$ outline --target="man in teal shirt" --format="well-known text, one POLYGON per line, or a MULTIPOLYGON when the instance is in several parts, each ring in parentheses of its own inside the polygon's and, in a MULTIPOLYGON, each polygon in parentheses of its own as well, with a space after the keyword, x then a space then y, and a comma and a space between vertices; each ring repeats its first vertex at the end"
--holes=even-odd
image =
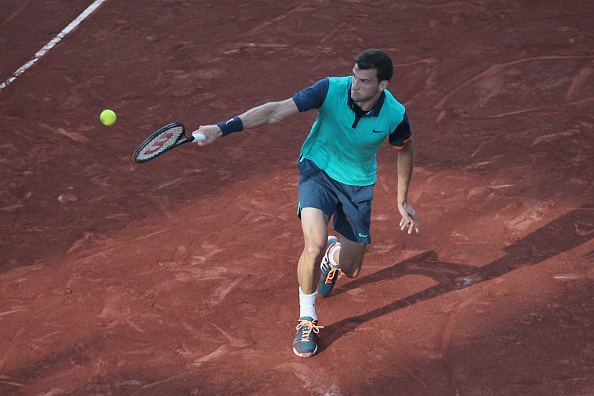
POLYGON ((386 88, 393 74, 393 64, 388 55, 381 50, 369 49, 358 55, 351 76, 325 78, 283 101, 267 103, 253 108, 238 116, 215 125, 201 126, 195 133, 202 133, 206 138, 200 145, 212 143, 218 138, 241 130, 278 122, 297 113, 317 109, 318 116, 301 150, 299 161, 300 170, 298 216, 301 220, 304 239, 304 248, 298 264, 300 315, 293 344, 294 354, 303 357, 313 356, 317 350, 317 339, 320 328, 315 307, 317 293, 328 296, 341 273, 351 278, 359 276, 367 245, 371 243, 370 225, 374 183, 377 179, 376 153, 387 137, 390 143, 398 152, 397 168, 398 180, 397 203, 401 218, 400 229, 409 233, 419 232, 419 224, 414 210, 408 201, 408 191, 414 165, 414 150, 408 118, 404 108, 386 88), (331 217, 339 238, 328 235, 327 228, 331 217))
MULTIPOLYGON (((318 108, 318 117, 302 148, 301 158, 308 158, 325 171, 332 178, 344 184, 363 186, 372 185, 376 180, 376 153, 387 136, 391 135, 404 120, 405 108, 395 100, 391 93, 384 90, 374 107, 368 111, 362 111, 352 99, 350 93, 353 77, 333 77, 322 80, 312 87, 313 92, 305 90, 293 97, 300 111, 306 111, 312 108, 318 108), (316 94, 321 100, 321 104, 313 103, 309 96, 316 98, 316 94)), ((406 131, 402 131, 403 137, 410 138, 410 129, 406 121, 406 131)))

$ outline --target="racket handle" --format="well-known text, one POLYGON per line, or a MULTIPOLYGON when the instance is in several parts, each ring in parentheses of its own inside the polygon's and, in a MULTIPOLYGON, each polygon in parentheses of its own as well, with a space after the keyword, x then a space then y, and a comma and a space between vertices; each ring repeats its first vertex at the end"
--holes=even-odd
POLYGON ((203 134, 199 133, 193 133, 192 135, 194 138, 193 142, 200 142, 205 140, 206 138, 203 134))

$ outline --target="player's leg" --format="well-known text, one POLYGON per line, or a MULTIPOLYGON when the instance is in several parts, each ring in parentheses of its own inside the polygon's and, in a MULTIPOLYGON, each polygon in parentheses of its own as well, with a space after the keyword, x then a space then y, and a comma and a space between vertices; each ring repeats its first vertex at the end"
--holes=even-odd
POLYGON ((299 260, 298 269, 300 315, 293 344, 293 352, 300 357, 308 357, 314 355, 317 350, 317 334, 322 326, 318 326, 317 315, 315 311, 315 302, 317 295, 316 287, 320 274, 320 263, 326 249, 329 218, 335 209, 337 201, 336 195, 327 188, 326 175, 310 161, 304 160, 299 165, 301 176, 299 184, 299 205, 298 214, 301 220, 304 242, 304 248, 299 260))
POLYGON ((325 297, 329 295, 340 276, 345 275, 350 278, 359 276, 366 250, 367 244, 352 241, 344 236, 340 235, 340 239, 333 236, 328 237, 328 246, 320 267, 321 276, 318 285, 318 293, 325 297))
POLYGON ((333 259, 340 268, 341 271, 349 278, 354 278, 358 276, 360 272, 368 244, 352 241, 342 235, 340 238, 340 246, 334 253, 333 259))
POLYGON ((315 293, 320 275, 320 270, 319 265, 326 250, 327 238, 328 238, 327 229, 329 218, 324 212, 318 209, 309 207, 301 209, 301 222, 304 240, 304 248, 299 260, 297 269, 299 285, 302 291, 307 294, 315 293))
POLYGON ((317 294, 317 283, 320 276, 320 262, 326 249, 328 217, 323 211, 313 208, 303 208, 300 213, 304 240, 304 248, 298 263, 299 301, 300 315, 297 327, 297 333, 293 342, 293 350, 296 355, 302 357, 309 357, 315 354, 317 350, 317 334, 322 326, 318 326, 317 314, 315 310, 315 302, 317 294))

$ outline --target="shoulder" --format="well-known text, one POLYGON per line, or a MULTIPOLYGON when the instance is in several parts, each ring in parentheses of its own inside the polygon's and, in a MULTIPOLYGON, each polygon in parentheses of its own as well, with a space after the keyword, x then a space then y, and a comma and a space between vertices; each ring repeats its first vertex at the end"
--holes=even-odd
POLYGON ((352 79, 351 75, 346 77, 327 77, 328 83, 328 97, 332 98, 335 100, 342 100, 344 96, 348 94, 352 84, 352 79))
POLYGON ((340 87, 349 87, 352 83, 352 76, 345 76, 341 77, 329 77, 327 78, 331 86, 340 87))
POLYGON ((385 95, 384 106, 388 108, 390 114, 396 115, 399 119, 401 121, 406 111, 405 107, 396 99, 390 91, 384 90, 385 95))
POLYGON ((329 90, 329 78, 325 78, 318 81, 309 87, 295 94, 292 98, 301 113, 308 110, 320 108, 324 102, 329 90))

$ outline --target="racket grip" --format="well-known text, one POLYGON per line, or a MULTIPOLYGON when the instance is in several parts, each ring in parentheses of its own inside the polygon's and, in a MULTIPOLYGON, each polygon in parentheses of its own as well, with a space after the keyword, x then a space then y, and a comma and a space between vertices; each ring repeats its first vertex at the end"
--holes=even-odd
POLYGON ((205 140, 206 138, 203 134, 199 133, 193 133, 192 135, 194 138, 193 142, 200 142, 205 140))

